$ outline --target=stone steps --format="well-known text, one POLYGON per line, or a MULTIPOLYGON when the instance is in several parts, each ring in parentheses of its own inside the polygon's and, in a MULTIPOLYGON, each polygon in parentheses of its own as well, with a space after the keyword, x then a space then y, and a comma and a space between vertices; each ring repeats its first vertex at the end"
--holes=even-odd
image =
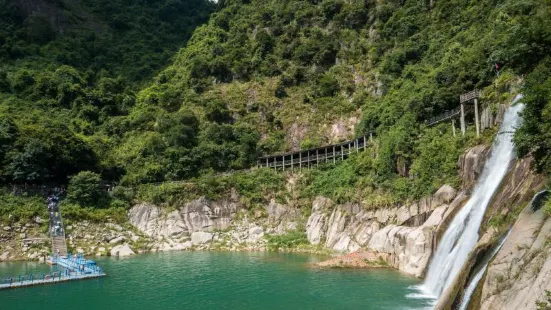
POLYGON ((58 253, 62 256, 66 256, 67 254, 67 247, 65 238, 62 236, 55 236, 53 237, 52 238, 52 254, 56 254, 58 253))

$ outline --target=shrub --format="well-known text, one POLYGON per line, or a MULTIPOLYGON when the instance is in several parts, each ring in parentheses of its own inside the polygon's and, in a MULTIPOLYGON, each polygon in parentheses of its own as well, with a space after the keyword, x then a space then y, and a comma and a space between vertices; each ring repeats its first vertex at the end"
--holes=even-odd
POLYGON ((67 198, 69 202, 83 206, 100 206, 105 205, 106 195, 100 187, 101 183, 101 178, 99 174, 89 171, 82 171, 71 178, 68 189, 67 198))
POLYGON ((280 235, 267 235, 268 247, 269 249, 274 251, 281 250, 292 249, 297 247, 297 246, 309 244, 306 234, 303 230, 298 229, 296 230, 290 231, 284 234, 280 235))

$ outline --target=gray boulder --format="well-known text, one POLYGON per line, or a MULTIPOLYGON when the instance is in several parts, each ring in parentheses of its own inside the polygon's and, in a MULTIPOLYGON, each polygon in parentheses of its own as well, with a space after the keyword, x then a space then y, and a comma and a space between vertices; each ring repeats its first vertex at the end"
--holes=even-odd
POLYGON ((198 232, 194 232, 191 236, 191 241, 193 245, 199 245, 211 242, 214 236, 212 233, 204 232, 200 232, 202 231, 198 232))
POLYGON ((135 255, 135 254, 129 246, 128 244, 123 244, 125 245, 118 245, 112 248, 110 252, 111 254, 111 256, 123 257, 135 255))

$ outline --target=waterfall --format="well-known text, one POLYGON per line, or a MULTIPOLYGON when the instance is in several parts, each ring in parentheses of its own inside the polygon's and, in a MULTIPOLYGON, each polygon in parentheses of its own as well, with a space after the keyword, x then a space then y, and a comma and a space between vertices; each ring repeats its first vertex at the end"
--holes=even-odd
POLYGON ((479 239, 478 231, 488 204, 502 181, 515 155, 511 132, 515 131, 521 120, 519 113, 524 108, 523 104, 514 104, 523 97, 519 95, 505 114, 503 122, 500 127, 500 133, 495 138, 490 157, 486 163, 482 174, 469 200, 457 214, 444 234, 432 259, 423 286, 423 290, 438 298, 454 279, 467 259, 469 254, 479 239))
MULTIPOLYGON (((494 248, 491 254, 484 259, 482 266, 474 276, 465 290, 463 298, 459 310, 466 310, 468 306, 473 293, 485 272, 489 263, 493 258, 499 251, 505 242, 510 233, 510 229, 502 239, 498 246, 494 248)), ((547 190, 544 190, 537 193, 531 200, 530 205, 533 208, 535 208, 540 198, 547 194, 547 190)))

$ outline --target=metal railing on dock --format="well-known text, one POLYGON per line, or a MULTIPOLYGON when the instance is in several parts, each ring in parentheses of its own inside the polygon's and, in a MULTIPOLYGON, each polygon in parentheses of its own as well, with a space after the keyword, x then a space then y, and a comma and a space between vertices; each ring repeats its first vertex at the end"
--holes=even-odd
POLYGON ((53 284, 63 282, 103 277, 107 275, 99 267, 93 272, 87 273, 83 271, 73 270, 69 268, 66 268, 60 265, 60 270, 47 273, 35 273, 24 275, 11 276, 0 279, 0 289, 9 289, 26 287, 49 284, 53 284))

